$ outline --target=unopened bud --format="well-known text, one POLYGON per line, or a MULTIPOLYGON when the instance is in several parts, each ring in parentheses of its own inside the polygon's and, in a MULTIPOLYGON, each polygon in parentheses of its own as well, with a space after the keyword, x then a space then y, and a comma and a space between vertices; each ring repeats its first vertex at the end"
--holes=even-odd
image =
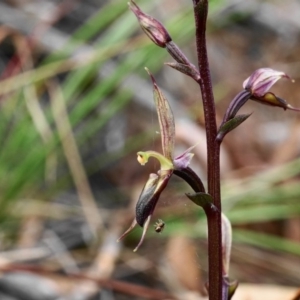
POLYGON ((128 2, 129 7, 136 16, 139 22, 141 27, 143 30, 147 35, 156 45, 160 47, 165 48, 167 43, 171 42, 172 40, 169 34, 165 28, 159 21, 148 15, 142 12, 141 10, 136 4, 133 0, 130 0, 129 4, 128 2))

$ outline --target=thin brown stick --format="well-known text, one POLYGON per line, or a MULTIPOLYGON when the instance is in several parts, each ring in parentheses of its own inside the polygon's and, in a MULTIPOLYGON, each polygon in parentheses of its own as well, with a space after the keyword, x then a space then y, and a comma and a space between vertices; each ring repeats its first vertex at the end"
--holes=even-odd
POLYGON ((51 106, 55 122, 67 162, 69 166, 78 194, 79 200, 81 201, 82 207, 87 223, 89 226, 94 237, 97 237, 97 233, 102 226, 102 219, 87 178, 76 142, 73 133, 71 125, 69 121, 65 100, 58 84, 53 81, 48 83, 48 88, 51 100, 51 106))
MULTIPOLYGON (((81 280, 89 280, 95 283, 103 288, 110 289, 114 291, 138 297, 141 297, 145 299, 160 300, 166 299, 171 300, 177 299, 172 295, 166 292, 159 290, 145 287, 121 281, 109 279, 99 279, 99 278, 80 273, 74 273, 72 274, 64 275, 68 277, 66 278, 81 280)), ((39 267, 20 264, 12 264, 10 265, 4 265, 0 266, 0 270, 4 272, 8 272, 25 271, 41 275, 58 275, 52 271, 39 267)), ((60 274, 57 276, 65 276, 60 274)))
MULTIPOLYGON (((46 148, 49 147, 51 142, 53 141, 54 135, 41 106, 38 98, 38 94, 34 85, 28 85, 24 87, 24 93, 25 103, 29 113, 32 119, 36 129, 40 136, 46 148)), ((15 43, 17 54, 19 58, 21 71, 26 71, 34 69, 34 63, 32 49, 28 41, 28 39, 18 34, 12 36, 15 43)), ((57 158, 55 152, 52 152, 47 155, 45 170, 45 177, 46 183, 51 183, 56 180, 56 176, 57 158)))

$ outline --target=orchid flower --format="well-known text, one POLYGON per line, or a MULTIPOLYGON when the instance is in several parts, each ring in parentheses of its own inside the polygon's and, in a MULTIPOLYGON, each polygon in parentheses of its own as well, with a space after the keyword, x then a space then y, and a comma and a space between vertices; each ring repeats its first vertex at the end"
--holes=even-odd
POLYGON ((285 111, 287 109, 299 111, 299 109, 293 107, 289 104, 283 99, 275 95, 269 91, 270 89, 279 79, 284 78, 290 79, 293 83, 295 81, 289 77, 286 73, 268 68, 262 68, 257 70, 249 77, 244 81, 243 86, 246 91, 250 91, 251 95, 250 99, 261 103, 266 105, 282 107, 285 111))
POLYGON ((281 78, 285 78, 289 79, 294 82, 286 73, 279 71, 274 70, 270 68, 260 68, 255 71, 244 81, 243 86, 244 90, 237 94, 230 104, 225 114, 219 130, 217 138, 220 141, 222 141, 225 135, 229 132, 235 128, 248 118, 251 114, 243 115, 236 115, 240 108, 250 99, 265 105, 281 107, 285 110, 290 109, 288 110, 300 111, 300 109, 294 107, 289 104, 283 99, 277 96, 271 92, 269 92, 270 88, 281 78))
MULTIPOLYGON (((147 68, 146 69, 151 78, 153 85, 153 91, 155 104, 158 116, 161 135, 162 150, 162 154, 158 152, 150 150, 151 151, 139 152, 137 154, 137 160, 141 165, 145 165, 152 156, 160 162, 160 170, 156 173, 151 173, 141 193, 136 206, 136 216, 128 230, 119 238, 119 240, 128 234, 137 224, 144 228, 140 241, 134 251, 137 251, 143 241, 156 205, 162 192, 165 188, 173 173, 192 183, 189 185, 198 184, 188 178, 193 177, 193 171, 188 166, 194 154, 190 152, 193 147, 188 149, 180 155, 174 158, 175 132, 175 124, 172 110, 167 100, 157 85, 154 78, 147 68)), ((200 189, 205 190, 202 185, 200 189)))

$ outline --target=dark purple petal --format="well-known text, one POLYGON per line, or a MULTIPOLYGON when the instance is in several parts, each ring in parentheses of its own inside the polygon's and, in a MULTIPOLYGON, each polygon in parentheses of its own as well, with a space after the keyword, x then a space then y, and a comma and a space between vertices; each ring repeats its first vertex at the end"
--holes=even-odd
POLYGON ((203 183, 197 174, 189 167, 188 167, 184 169, 175 169, 174 172, 175 175, 181 178, 196 192, 201 192, 205 193, 205 189, 203 183))
POLYGON ((160 171, 158 175, 154 174, 150 174, 150 176, 147 182, 142 191, 136 206, 136 221, 142 228, 149 216, 151 216, 159 199, 161 193, 166 186, 173 172, 171 169, 167 171, 160 171))
POLYGON ((143 231, 142 236, 137 246, 133 251, 136 252, 141 245, 144 239, 154 210, 161 193, 166 186, 173 172, 171 169, 166 171, 161 171, 157 174, 150 174, 149 178, 142 191, 136 206, 136 216, 131 225, 121 236, 118 240, 119 241, 127 235, 137 224, 143 227, 143 231))

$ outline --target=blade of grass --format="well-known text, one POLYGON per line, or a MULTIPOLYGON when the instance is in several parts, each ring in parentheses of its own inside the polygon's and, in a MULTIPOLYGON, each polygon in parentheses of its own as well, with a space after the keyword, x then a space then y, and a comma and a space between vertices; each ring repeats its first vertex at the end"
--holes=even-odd
POLYGON ((275 250, 290 253, 299 256, 300 254, 300 243, 292 241, 273 235, 254 232, 249 230, 245 230, 235 229, 233 233, 233 237, 235 242, 240 242, 270 250, 275 250))
POLYGON ((280 220, 287 219, 292 217, 299 216, 300 210, 300 205, 294 204, 293 205, 289 204, 283 204, 265 205, 250 205, 246 207, 238 209, 235 209, 226 213, 232 224, 248 224, 260 222, 266 222, 276 220, 280 220))

